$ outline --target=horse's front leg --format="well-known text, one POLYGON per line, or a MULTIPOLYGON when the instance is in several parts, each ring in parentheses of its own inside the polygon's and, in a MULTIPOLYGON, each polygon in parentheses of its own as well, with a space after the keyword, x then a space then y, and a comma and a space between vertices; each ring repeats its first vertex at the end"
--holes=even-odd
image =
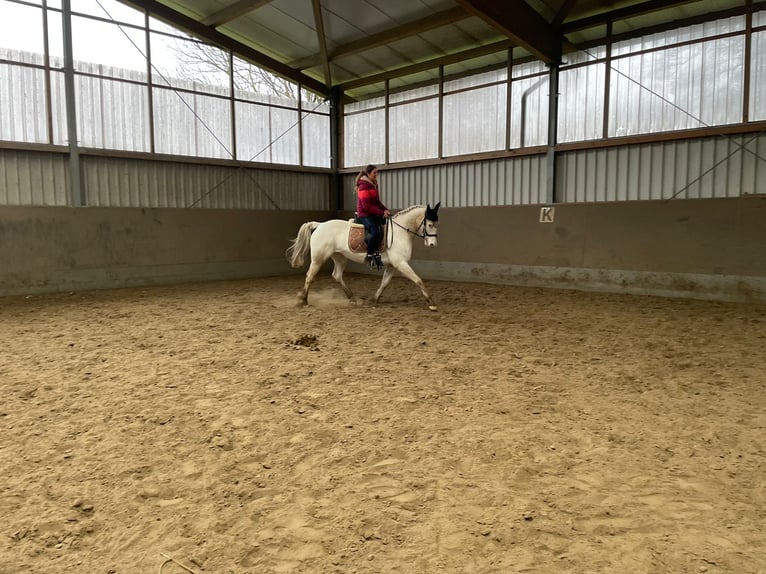
POLYGON ((384 290, 390 282, 394 274, 394 268, 390 265, 385 265, 382 280, 380 285, 374 296, 374 305, 377 305, 380 298, 384 290))
MULTIPOLYGON (((427 302, 429 310, 436 311, 437 309, 421 278, 418 276, 407 262, 402 262, 398 264, 397 268, 402 274, 404 276, 409 279, 418 286, 427 302)), ((378 290, 382 292, 382 287, 378 290)), ((384 276, 384 282, 385 280, 385 274, 384 276)))

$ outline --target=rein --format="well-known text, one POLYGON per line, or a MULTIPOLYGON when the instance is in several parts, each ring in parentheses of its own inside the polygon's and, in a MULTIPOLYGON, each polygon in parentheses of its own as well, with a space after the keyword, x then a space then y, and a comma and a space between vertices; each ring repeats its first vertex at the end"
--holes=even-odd
POLYGON ((398 227, 405 230, 405 231, 422 239, 426 239, 428 237, 436 237, 439 235, 435 233, 433 234, 428 233, 425 224, 426 219, 424 216, 423 218, 416 228, 415 232, 406 227, 400 224, 395 220, 393 216, 389 216, 388 220, 398 227), (416 232, 422 227, 423 229, 422 234, 416 232))

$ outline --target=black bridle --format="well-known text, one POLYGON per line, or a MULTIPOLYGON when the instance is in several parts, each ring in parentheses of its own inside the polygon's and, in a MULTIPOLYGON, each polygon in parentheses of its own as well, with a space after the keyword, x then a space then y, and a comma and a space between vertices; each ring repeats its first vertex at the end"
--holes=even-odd
MULTIPOLYGON (((426 221, 432 221, 423 216, 423 219, 413 231, 409 228, 396 221, 392 215, 389 215, 387 219, 399 228, 404 230, 408 233, 420 238, 425 241, 427 237, 438 237, 439 233, 428 233, 428 228, 426 225, 426 221), (423 233, 416 232, 422 227, 423 229, 423 233)), ((394 243, 394 238, 393 229, 391 229, 390 239, 386 242, 390 248, 394 243)), ((434 220, 432 223, 436 223, 434 220)))
MULTIPOLYGON (((388 220, 399 228, 403 229, 409 233, 419 237, 424 240, 429 237, 438 237, 438 233, 434 233, 432 234, 427 231, 426 221, 430 221, 425 216, 419 225, 417 227, 415 232, 406 227, 400 224, 395 220, 393 216, 389 216, 388 220), (423 230, 421 234, 416 231, 422 227, 423 230)), ((432 221, 434 223, 436 221, 432 221)))

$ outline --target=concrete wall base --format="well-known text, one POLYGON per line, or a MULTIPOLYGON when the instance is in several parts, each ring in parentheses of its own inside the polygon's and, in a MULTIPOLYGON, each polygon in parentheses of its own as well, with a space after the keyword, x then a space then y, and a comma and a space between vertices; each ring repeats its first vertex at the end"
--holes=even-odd
POLYGON ((688 273, 650 272, 623 270, 484 264, 465 262, 429 261, 412 261, 412 267, 425 280, 445 280, 549 288, 555 288, 605 292, 739 302, 766 303, 766 277, 731 276, 688 273))

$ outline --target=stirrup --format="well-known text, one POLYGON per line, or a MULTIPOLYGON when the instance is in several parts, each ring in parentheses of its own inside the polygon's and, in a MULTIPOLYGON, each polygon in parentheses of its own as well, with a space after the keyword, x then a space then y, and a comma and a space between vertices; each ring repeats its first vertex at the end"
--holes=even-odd
POLYGON ((383 267, 383 263, 380 254, 376 252, 370 256, 370 260, 369 265, 371 269, 376 267, 379 271, 383 267))
POLYGON ((377 253, 371 254, 367 254, 365 257, 365 264, 371 269, 377 268, 379 271, 383 266, 383 262, 382 262, 380 254, 376 252, 377 253))

